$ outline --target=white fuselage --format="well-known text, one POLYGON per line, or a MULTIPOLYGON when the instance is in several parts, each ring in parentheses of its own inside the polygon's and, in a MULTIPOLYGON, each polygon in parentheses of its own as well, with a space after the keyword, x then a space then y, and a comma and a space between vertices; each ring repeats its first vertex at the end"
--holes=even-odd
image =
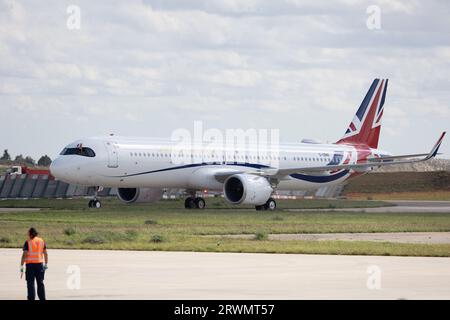
MULTIPOLYGON (((242 172, 253 172, 259 169, 277 169, 301 167, 315 167, 330 164, 354 164, 361 160, 361 155, 365 158, 389 154, 380 150, 367 148, 362 150, 352 145, 338 144, 320 144, 310 143, 280 144, 276 149, 250 150, 242 148, 210 148, 194 144, 182 148, 173 141, 147 138, 128 138, 109 136, 83 139, 70 144, 65 148, 89 148, 96 154, 88 156, 73 154, 60 155, 51 165, 51 172, 57 178, 66 182, 80 185, 125 188, 182 188, 194 190, 222 190, 224 184, 213 176, 220 170, 242 172)), ((341 170, 334 172, 327 172, 316 174, 292 174, 278 181, 277 190, 308 190, 341 183, 350 177, 354 172, 350 170, 341 170)))

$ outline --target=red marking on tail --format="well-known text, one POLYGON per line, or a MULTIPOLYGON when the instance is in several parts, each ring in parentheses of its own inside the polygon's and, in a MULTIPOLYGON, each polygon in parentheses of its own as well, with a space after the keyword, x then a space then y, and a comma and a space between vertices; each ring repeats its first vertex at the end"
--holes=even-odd
POLYGON ((381 125, 381 120, 383 113, 384 102, 386 93, 388 80, 383 80, 375 79, 365 97, 355 116, 350 124, 344 137, 337 142, 339 144, 364 145, 373 148, 377 148, 379 140, 381 125))

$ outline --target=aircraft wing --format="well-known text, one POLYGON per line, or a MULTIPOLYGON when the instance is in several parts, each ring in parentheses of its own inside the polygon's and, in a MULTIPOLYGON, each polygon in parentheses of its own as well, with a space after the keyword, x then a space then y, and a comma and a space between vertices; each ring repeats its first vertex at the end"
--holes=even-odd
POLYGON ((309 167, 288 168, 284 169, 279 169, 273 172, 268 172, 267 176, 284 176, 295 173, 318 172, 331 171, 345 169, 365 169, 373 167, 377 167, 389 165, 405 164, 414 163, 425 161, 435 157, 437 155, 438 151, 446 132, 443 132, 437 142, 434 146, 429 153, 420 154, 404 155, 394 156, 390 157, 374 158, 368 159, 366 162, 354 164, 332 165, 325 166, 309 167), (413 159, 413 158, 419 156, 423 156, 423 158, 413 159), (396 159, 406 159, 404 160, 394 160, 396 159))
MULTIPOLYGON (((383 162, 390 161, 398 159, 412 158, 423 157, 427 156, 430 153, 421 153, 419 154, 412 154, 404 155, 388 156, 384 156, 380 158, 373 158, 367 159, 367 161, 376 162, 383 162)), ((441 154, 443 153, 437 153, 437 155, 441 154)))
POLYGON ((234 170, 230 169, 232 170, 220 170, 214 173, 214 178, 219 182, 223 183, 228 177, 233 175, 238 174, 244 173, 244 171, 238 170, 234 170))

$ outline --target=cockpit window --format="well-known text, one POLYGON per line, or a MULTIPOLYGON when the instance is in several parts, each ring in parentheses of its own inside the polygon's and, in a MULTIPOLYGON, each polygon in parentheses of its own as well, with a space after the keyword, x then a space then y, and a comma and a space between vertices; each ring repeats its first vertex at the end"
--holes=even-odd
POLYGON ((60 155, 78 155, 88 157, 95 157, 96 155, 94 151, 90 148, 86 147, 78 147, 76 148, 67 148, 63 149, 60 155))

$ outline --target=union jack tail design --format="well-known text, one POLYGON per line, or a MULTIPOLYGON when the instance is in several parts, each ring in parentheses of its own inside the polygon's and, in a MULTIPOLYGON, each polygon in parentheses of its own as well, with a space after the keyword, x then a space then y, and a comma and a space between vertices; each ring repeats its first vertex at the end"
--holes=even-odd
POLYGON ((372 148, 377 148, 381 126, 381 121, 383 113, 388 81, 388 79, 375 79, 369 89, 365 97, 357 111, 352 121, 348 127, 342 139, 337 142, 339 144, 363 144, 372 148))

